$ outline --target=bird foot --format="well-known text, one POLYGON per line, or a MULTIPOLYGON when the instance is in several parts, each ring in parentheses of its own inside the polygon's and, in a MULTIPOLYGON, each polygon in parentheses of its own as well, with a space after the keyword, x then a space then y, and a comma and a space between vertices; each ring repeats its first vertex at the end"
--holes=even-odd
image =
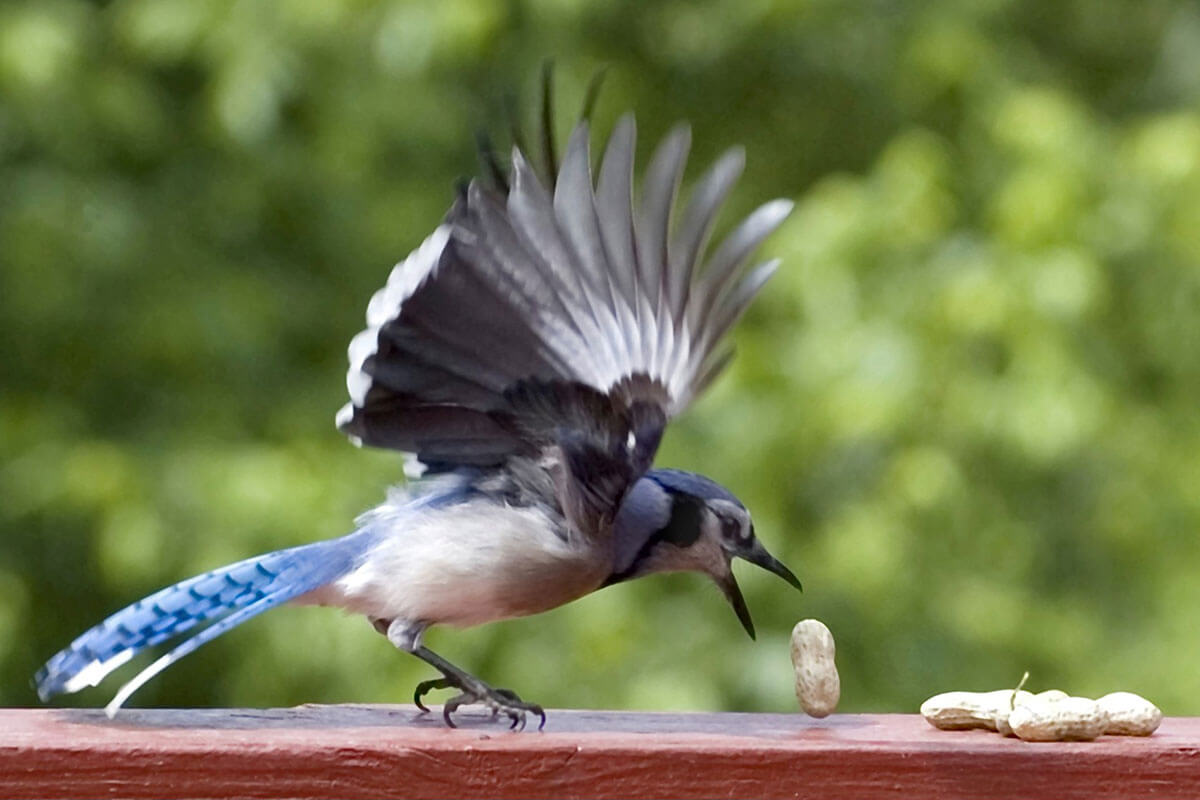
POLYGON ((540 719, 538 730, 542 730, 546 722, 545 712, 540 705, 525 702, 512 690, 492 687, 473 677, 462 679, 458 676, 445 676, 440 678, 424 681, 418 684, 414 692, 414 702, 424 713, 431 711, 422 702, 423 696, 433 689, 457 688, 460 693, 446 702, 443 707, 443 717, 447 725, 452 728, 457 727, 451 716, 463 705, 482 705, 491 710, 493 718, 503 713, 510 721, 510 729, 521 730, 525 728, 527 714, 536 714, 540 719))

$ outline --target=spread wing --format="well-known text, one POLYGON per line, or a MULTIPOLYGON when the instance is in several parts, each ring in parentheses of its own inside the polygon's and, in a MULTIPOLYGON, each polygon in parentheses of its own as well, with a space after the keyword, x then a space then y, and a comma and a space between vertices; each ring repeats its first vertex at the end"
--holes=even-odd
POLYGON ((409 451, 432 469, 501 464, 515 455, 549 459, 567 515, 578 523, 610 519, 628 487, 649 468, 667 421, 685 409, 727 363, 730 353, 722 339, 778 265, 774 260, 746 270, 748 257, 789 212, 792 204, 778 199, 757 209, 707 255, 707 239, 719 208, 743 168, 742 150, 729 150, 701 177, 677 221, 676 198, 691 139, 687 127, 678 127, 659 145, 647 168, 638 205, 633 205, 634 121, 628 115, 621 119, 609 140, 595 185, 591 174, 587 123, 575 127, 551 190, 545 187, 520 150, 514 148, 509 184, 493 189, 476 179, 461 194, 443 223, 401 264, 369 302, 366 328, 350 342, 347 382, 351 400, 337 415, 337 426, 357 443, 409 451))

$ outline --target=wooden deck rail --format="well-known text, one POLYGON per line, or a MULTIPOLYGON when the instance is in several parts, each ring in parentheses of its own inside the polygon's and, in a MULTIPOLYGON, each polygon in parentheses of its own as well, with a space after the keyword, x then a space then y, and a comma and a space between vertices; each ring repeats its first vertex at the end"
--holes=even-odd
POLYGON ((462 730, 444 729, 438 714, 422 715, 410 706, 316 706, 273 710, 128 710, 111 722, 97 710, 0 710, 0 796, 7 797, 482 797, 773 797, 868 798, 958 797, 1087 798, 1200 797, 1200 718, 1169 718, 1151 738, 1104 737, 1093 743, 1030 744, 983 732, 939 732, 914 715, 838 715, 819 721, 797 714, 688 714, 551 711, 545 732, 510 733, 501 725, 464 712, 462 730))

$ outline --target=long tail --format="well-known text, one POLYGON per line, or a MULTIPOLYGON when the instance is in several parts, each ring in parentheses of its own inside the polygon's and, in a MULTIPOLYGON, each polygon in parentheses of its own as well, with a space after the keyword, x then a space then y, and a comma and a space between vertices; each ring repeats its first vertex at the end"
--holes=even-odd
POLYGON ((372 541, 368 531, 363 530, 344 537, 282 550, 251 558, 177 583, 145 598, 116 613, 83 634, 47 662, 34 676, 39 696, 44 701, 57 694, 75 692, 87 686, 93 686, 144 649, 162 643, 205 622, 213 623, 184 641, 125 683, 105 709, 110 717, 145 682, 199 646, 260 613, 327 584, 352 569, 372 541))

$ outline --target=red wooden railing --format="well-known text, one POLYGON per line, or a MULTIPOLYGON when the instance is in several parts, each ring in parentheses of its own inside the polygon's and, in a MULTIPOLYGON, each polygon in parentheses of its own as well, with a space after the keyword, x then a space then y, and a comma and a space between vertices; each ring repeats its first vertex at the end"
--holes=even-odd
POLYGON ((461 730, 444 729, 438 714, 422 715, 408 706, 318 706, 271 710, 126 710, 111 721, 97 710, 0 710, 0 796, 7 797, 462 797, 706 797, 923 798, 950 797, 1089 798, 1200 797, 1200 718, 1168 718, 1150 738, 1103 737, 1092 743, 1031 744, 983 732, 940 732, 912 715, 838 715, 819 721, 797 714, 684 714, 551 711, 545 732, 509 733, 503 725, 463 712, 461 730))

